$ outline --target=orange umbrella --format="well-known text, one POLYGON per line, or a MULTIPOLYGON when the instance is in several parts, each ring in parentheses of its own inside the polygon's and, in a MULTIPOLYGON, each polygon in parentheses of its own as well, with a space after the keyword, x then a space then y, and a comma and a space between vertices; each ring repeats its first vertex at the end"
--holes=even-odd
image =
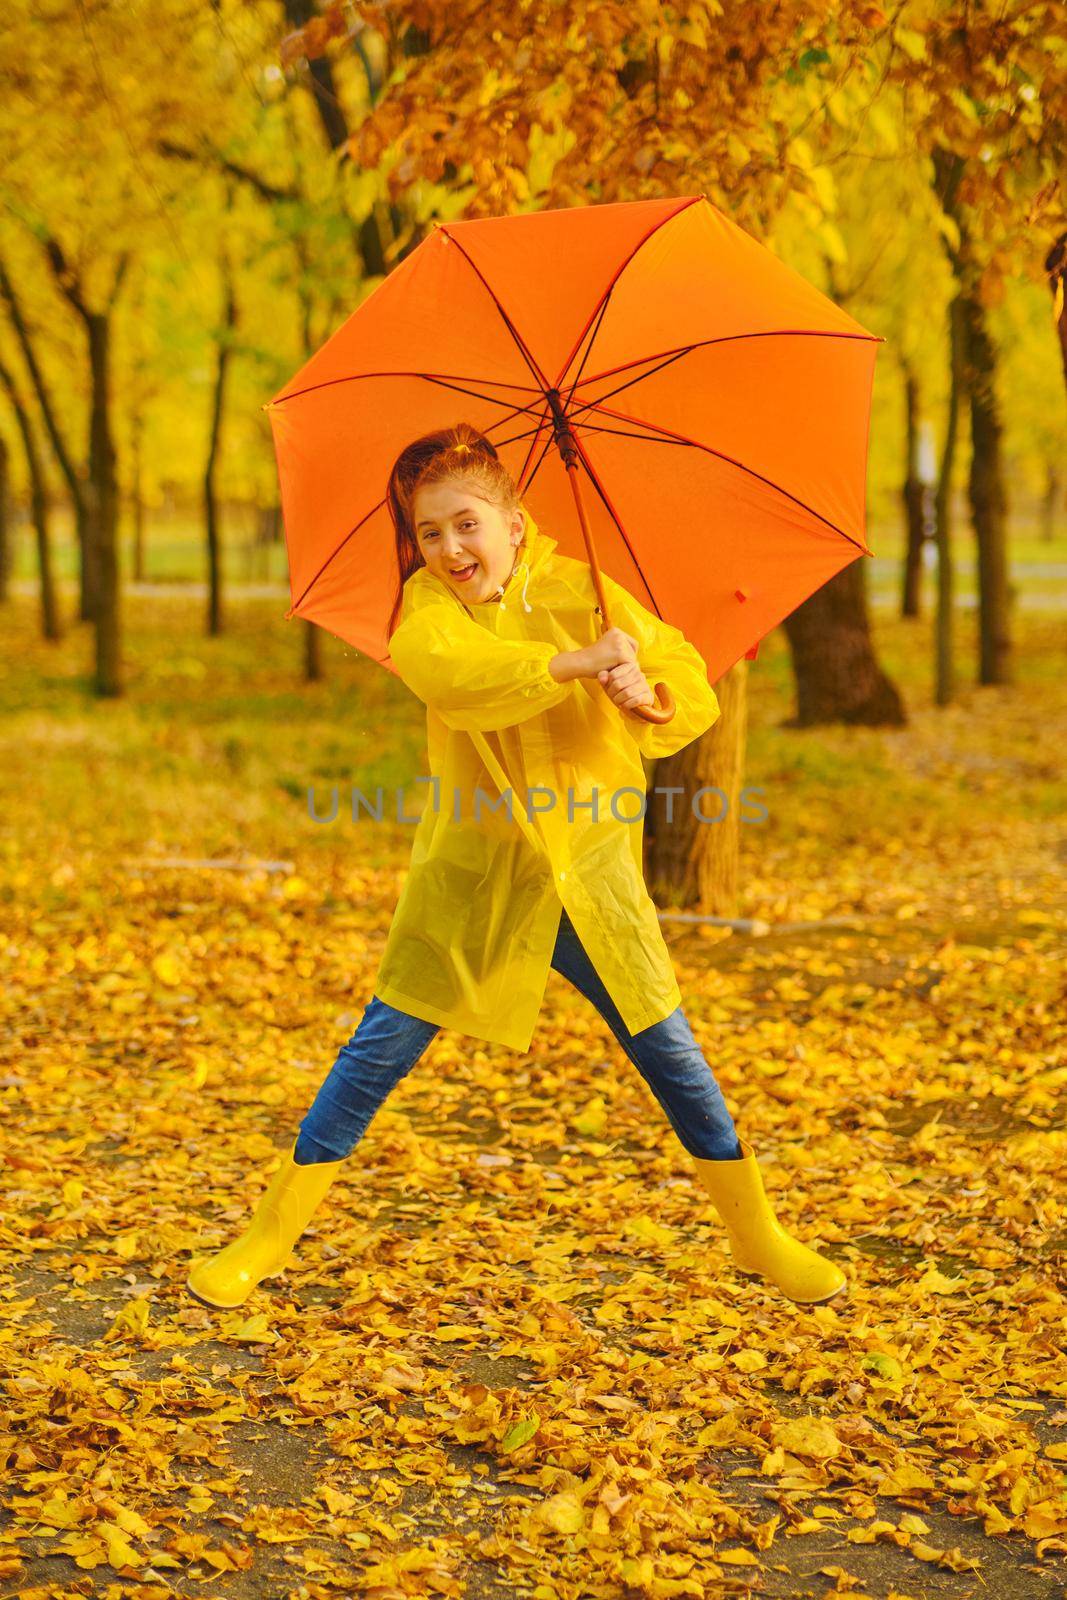
MULTIPOLYGON (((561 553, 589 561, 603 627, 611 625, 600 579, 601 567, 653 612, 681 629, 705 659, 712 683, 826 581, 868 549, 865 537, 865 477, 874 360, 881 341, 700 195, 438 224, 269 402, 290 568, 291 616, 306 617, 392 669, 386 626, 399 575, 385 491, 391 466, 404 445, 423 433, 466 419, 491 439, 537 523, 555 538, 561 553)), ((661 684, 646 720, 666 721, 671 706, 661 684)))

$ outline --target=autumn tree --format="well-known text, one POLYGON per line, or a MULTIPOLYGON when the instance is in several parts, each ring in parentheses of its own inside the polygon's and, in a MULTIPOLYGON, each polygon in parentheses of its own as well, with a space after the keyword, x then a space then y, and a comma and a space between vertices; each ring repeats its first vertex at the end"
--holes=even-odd
POLYGON ((119 497, 114 422, 114 331, 121 295, 135 257, 169 221, 165 178, 150 156, 152 124, 175 116, 186 99, 203 88, 203 79, 181 71, 174 55, 184 37, 180 7, 170 16, 155 7, 151 24, 131 35, 129 9, 104 0, 92 7, 62 1, 51 10, 48 25, 6 30, 0 68, 8 89, 0 115, 6 205, 20 229, 5 245, 0 273, 0 294, 31 379, 50 442, 72 498, 81 556, 82 618, 93 623, 95 638, 95 685, 98 695, 118 695, 123 687, 117 535, 119 497), (65 371, 61 398, 54 369, 50 378, 47 346, 55 324, 80 352, 77 375, 65 371), (130 37, 137 37, 139 71, 116 83, 112 63, 129 51, 130 37), (81 402, 80 426, 72 417, 72 401, 81 402), (163 80, 173 87, 166 100, 158 91, 163 80))
MULTIPOLYGON (((1022 263, 1034 282, 1048 269, 1049 249, 1067 221, 1062 179, 1067 153, 1067 79, 1061 7, 1048 3, 994 9, 959 1, 911 0, 902 10, 897 36, 906 49, 891 65, 890 78, 904 87, 905 124, 918 152, 929 158, 931 181, 943 212, 942 238, 957 286, 946 339, 959 403, 969 408, 971 448, 968 490, 978 558, 979 592, 979 684, 1006 683, 1013 675, 1007 556, 1008 507, 1003 454, 1003 419, 997 379, 998 353, 990 325, 990 311, 1003 300, 1006 279, 1022 263)), ((947 645, 941 641, 938 698, 942 704, 951 697, 947 645)), ((943 581, 951 579, 942 563, 943 581)))

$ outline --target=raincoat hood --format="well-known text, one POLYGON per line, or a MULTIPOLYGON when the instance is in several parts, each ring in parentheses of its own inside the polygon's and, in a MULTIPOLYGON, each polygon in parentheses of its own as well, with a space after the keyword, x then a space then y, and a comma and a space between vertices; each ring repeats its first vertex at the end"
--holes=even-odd
POLYGON ((675 699, 675 716, 663 725, 621 714, 594 676, 557 680, 549 665, 557 655, 591 646, 603 631, 589 564, 564 555, 523 506, 525 528, 520 554, 500 599, 467 605, 448 583, 421 566, 404 583, 400 620, 390 640, 391 665, 427 709, 428 792, 373 992, 379 999, 412 1015, 515 1050, 528 1051, 542 1001, 563 906, 631 1033, 665 1019, 682 1000, 643 871, 643 830, 647 783, 642 759, 672 754, 706 731, 720 714, 703 659, 678 629, 644 609, 620 584, 601 573, 614 622, 638 640, 638 661, 647 678, 667 683, 675 699))

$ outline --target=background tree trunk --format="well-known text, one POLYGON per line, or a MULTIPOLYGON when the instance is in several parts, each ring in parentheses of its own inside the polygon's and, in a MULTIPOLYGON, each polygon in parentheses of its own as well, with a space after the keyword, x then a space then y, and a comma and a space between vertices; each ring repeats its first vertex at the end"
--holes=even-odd
POLYGON ((1063 480, 1059 469, 1055 462, 1049 462, 1047 468, 1046 486, 1041 505, 1040 524, 1042 541, 1048 543, 1053 542, 1056 537, 1059 514, 1063 501, 1063 480))
POLYGON ((304 641, 304 676, 307 681, 317 681, 323 678, 323 669, 321 651, 321 631, 316 624, 305 620, 304 641))
POLYGON ((236 294, 232 269, 224 248, 221 254, 221 270, 224 300, 222 320, 216 343, 216 366, 208 449, 203 481, 203 493, 208 562, 208 608, 207 631, 210 636, 218 636, 223 630, 222 608, 221 533, 216 488, 216 476, 227 387, 233 348, 233 334, 237 320, 236 294))
POLYGON ((14 540, 11 522, 10 465, 10 450, 5 436, 0 432, 0 605, 9 600, 9 582, 13 561, 13 548, 14 540))
MULTIPOLYGON (((345 113, 337 95, 330 57, 324 54, 307 62, 308 84, 326 137, 331 149, 336 150, 347 141, 349 134, 345 113)), ((283 0, 287 23, 292 30, 300 29, 317 14, 316 0, 283 0)))
POLYGON ((1053 307, 1065 379, 1067 383, 1067 232, 1057 238, 1045 259, 1044 265, 1053 299, 1053 307))
POLYGON ((55 457, 66 482, 73 509, 76 541, 79 553, 79 577, 80 587, 79 620, 93 620, 96 604, 96 569, 89 552, 90 537, 88 495, 83 473, 79 471, 58 425, 57 415, 31 340, 19 298, 7 273, 5 263, 0 259, 0 292, 7 304, 11 322, 25 361, 55 457))
POLYGON ((0 383, 7 392, 21 435, 31 494, 31 518, 35 532, 38 569, 42 636, 48 641, 57 641, 63 637, 52 566, 49 520, 49 497, 42 461, 29 411, 11 371, 0 361, 0 383))
POLYGON ((119 577, 118 562, 118 488, 110 409, 110 374, 111 308, 101 312, 86 312, 89 346, 91 385, 90 440, 90 516, 88 522, 89 543, 95 554, 97 588, 94 620, 96 640, 96 667, 95 688, 98 695, 114 697, 122 693, 119 577))
MULTIPOLYGON (((338 151, 350 138, 345 111, 337 96, 329 57, 323 56, 308 62, 310 91, 316 104, 324 134, 331 150, 338 151)), ((357 245, 365 274, 384 274, 387 270, 384 241, 380 232, 381 208, 375 206, 357 232, 357 245)), ((313 622, 304 618, 304 676, 307 681, 319 681, 323 675, 320 631, 313 622)), ((313 0, 284 0, 287 23, 294 30, 303 26, 317 11, 313 0)), ((303 295, 303 326, 306 356, 311 356, 311 310, 310 295, 305 288, 303 295)), ((298 253, 302 267, 306 259, 299 244, 298 253)))
POLYGON ((1002 452, 1002 429, 995 387, 996 355, 986 311, 979 298, 977 286, 969 271, 961 302, 964 379, 970 403, 972 449, 969 478, 971 515, 977 548, 979 623, 979 657, 977 681, 982 684, 999 684, 1014 681, 1006 541, 1007 512, 1002 452))
POLYGON ((0 361, 0 382, 6 390, 22 439, 22 452, 26 458, 26 471, 30 481, 30 515, 37 540, 37 565, 43 638, 58 640, 62 637, 62 625, 59 619, 59 605, 51 564, 51 537, 48 531, 48 487, 28 408, 10 371, 0 361))
POLYGON ((857 559, 832 578, 782 622, 791 645, 797 685, 797 712, 783 726, 804 727, 830 722, 870 725, 904 725, 906 718, 901 695, 875 660, 867 610, 864 560, 857 559))
POLYGON ((731 918, 737 915, 739 884, 740 794, 743 780, 747 734, 747 661, 743 658, 714 685, 722 715, 708 732, 675 755, 655 761, 651 787, 678 793, 651 793, 646 824, 646 876, 650 893, 661 907, 673 906, 731 918))
POLYGON ((954 697, 953 608, 954 582, 951 539, 951 491, 957 444, 962 387, 962 315, 961 296, 957 293, 950 306, 949 325, 950 384, 945 438, 935 504, 935 520, 938 557, 937 576, 937 605, 935 623, 935 658, 936 664, 935 703, 946 706, 954 697))
POLYGON ((99 696, 116 696, 122 693, 118 555, 118 485, 110 406, 110 364, 111 318, 130 260, 129 253, 117 257, 111 289, 102 311, 91 309, 85 298, 79 273, 68 261, 58 241, 48 236, 43 245, 58 289, 82 319, 87 333, 90 379, 89 472, 84 558, 92 562, 96 588, 94 616, 96 643, 95 689, 99 696))
POLYGON ((132 549, 132 578, 138 582, 143 582, 145 577, 145 523, 143 489, 143 418, 139 407, 131 422, 131 475, 132 549))
POLYGON ((913 368, 908 364, 905 368, 905 403, 906 471, 903 490, 906 536, 901 616, 914 618, 920 615, 922 551, 925 534, 925 488, 919 473, 920 413, 918 378, 913 368))
MULTIPOLYGON (((355 242, 365 276, 387 275, 422 240, 424 229, 412 226, 404 209, 388 201, 378 200, 355 232, 355 242), (402 233, 404 237, 403 248, 396 247, 402 233)), ((330 59, 325 55, 307 61, 307 86, 313 98, 326 141, 333 152, 348 144, 350 133, 345 110, 338 97, 330 59)), ((304 677, 311 682, 323 678, 321 631, 314 622, 304 619, 304 677)), ((384 79, 378 75, 357 34, 353 46, 366 72, 368 101, 372 107, 398 60, 388 59, 384 79)), ((284 0, 286 23, 294 31, 302 27, 318 13, 314 0, 284 0)), ((409 25, 403 35, 402 54, 408 57, 429 51, 429 34, 409 25)), ((304 300, 303 313, 306 353, 310 358, 311 305, 309 297, 304 300)), ((392 28, 387 30, 391 56, 400 54, 392 28)))
MULTIPOLYGON (((943 243, 957 286, 950 315, 950 341, 953 369, 948 431, 955 447, 958 402, 964 393, 970 398, 971 458, 968 489, 978 557, 979 652, 978 683, 1011 682, 1012 656, 1006 546, 1006 501, 1001 447, 1002 433, 995 389, 996 355, 980 293, 980 276, 970 248, 967 209, 958 199, 966 161, 940 147, 933 152, 936 194, 952 229, 943 231, 943 243)), ((943 635, 949 624, 947 600, 939 600, 937 704, 946 704, 952 697, 952 669, 943 635)), ((947 579, 949 554, 947 485, 940 507, 939 568, 947 579)), ((1054 288, 1059 281, 1062 296, 1063 254, 1057 263, 1054 248, 1044 262, 1054 288)), ((1061 340, 1064 335, 1060 300, 1061 340)))

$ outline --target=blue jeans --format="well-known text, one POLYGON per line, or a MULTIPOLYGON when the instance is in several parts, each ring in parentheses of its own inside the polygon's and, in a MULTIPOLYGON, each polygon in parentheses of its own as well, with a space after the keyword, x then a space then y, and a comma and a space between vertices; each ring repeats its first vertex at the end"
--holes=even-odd
MULTIPOLYGON (((680 1006, 664 1020, 631 1035, 597 973, 564 908, 550 965, 594 1005, 655 1095, 684 1147, 691 1155, 713 1159, 737 1159, 742 1157, 736 1130, 717 1081, 702 1054, 680 1006)), ((439 1030, 439 1025, 419 1019, 372 996, 351 1039, 344 1045, 300 1126, 294 1157, 299 1165, 348 1157, 395 1084, 409 1072, 439 1030)))

